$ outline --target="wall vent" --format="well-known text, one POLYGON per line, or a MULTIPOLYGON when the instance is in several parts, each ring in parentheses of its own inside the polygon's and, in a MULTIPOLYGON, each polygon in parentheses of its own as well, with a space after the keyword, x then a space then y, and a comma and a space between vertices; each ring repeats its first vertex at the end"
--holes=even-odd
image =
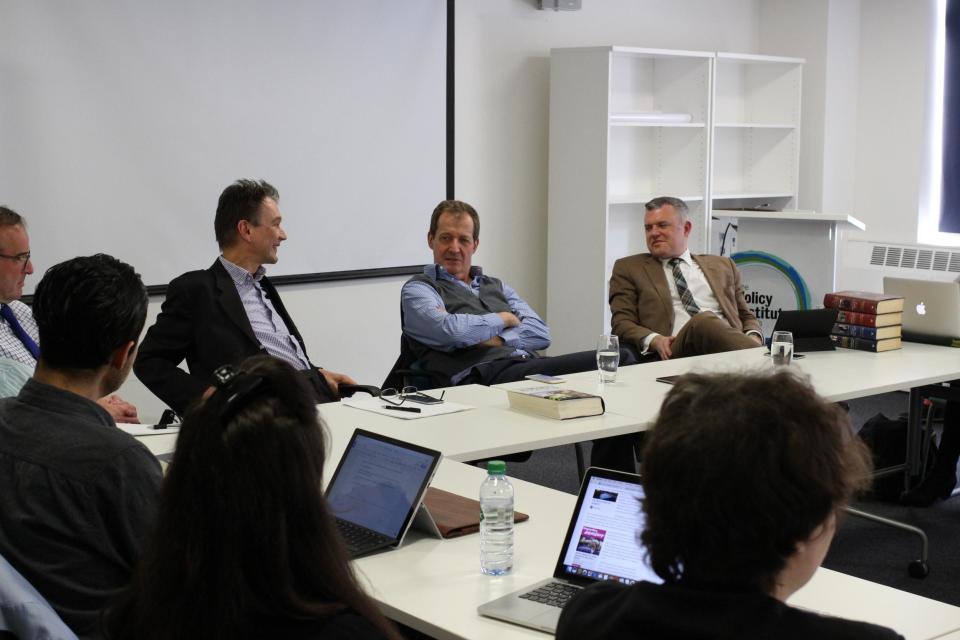
POLYGON ((883 267, 951 273, 960 273, 960 251, 940 250, 911 246, 880 245, 876 244, 872 246, 868 260, 868 265, 883 267))

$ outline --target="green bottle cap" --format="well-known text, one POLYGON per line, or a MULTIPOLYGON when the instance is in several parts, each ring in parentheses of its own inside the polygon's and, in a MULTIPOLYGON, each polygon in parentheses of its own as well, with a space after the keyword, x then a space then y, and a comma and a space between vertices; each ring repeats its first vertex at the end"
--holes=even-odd
POLYGON ((488 474, 501 475, 505 474, 506 469, 506 465, 504 461, 500 460, 490 460, 487 464, 487 468, 488 474))

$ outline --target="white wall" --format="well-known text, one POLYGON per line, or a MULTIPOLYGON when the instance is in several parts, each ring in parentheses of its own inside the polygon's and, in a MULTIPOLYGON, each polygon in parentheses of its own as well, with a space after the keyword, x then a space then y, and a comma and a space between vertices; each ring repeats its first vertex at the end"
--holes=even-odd
POLYGON ((855 174, 856 204, 854 215, 866 223, 867 231, 858 237, 884 242, 913 243, 917 238, 918 205, 923 177, 921 168, 926 150, 926 132, 928 81, 931 53, 933 0, 868 0, 861 4, 860 62, 855 174))

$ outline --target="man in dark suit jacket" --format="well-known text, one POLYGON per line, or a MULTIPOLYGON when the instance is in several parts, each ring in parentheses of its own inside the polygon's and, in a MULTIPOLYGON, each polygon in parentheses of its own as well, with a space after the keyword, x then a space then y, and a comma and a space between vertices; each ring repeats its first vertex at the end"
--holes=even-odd
POLYGON ((664 359, 754 347, 762 345, 762 334, 756 317, 747 307, 736 265, 729 258, 707 255, 692 256, 688 249, 688 238, 692 227, 686 203, 677 198, 661 197, 646 203, 645 228, 647 245, 650 252, 619 259, 614 266, 609 289, 609 299, 612 315, 612 330, 624 343, 633 345, 640 353, 656 352, 664 359))
POLYGON ((315 391, 318 403, 338 398, 338 384, 356 384, 349 376, 315 367, 308 359, 304 342, 275 288, 264 274, 264 264, 276 264, 278 246, 287 238, 281 224, 277 189, 264 181, 238 180, 221 193, 215 219, 215 232, 222 254, 209 269, 185 273, 171 282, 159 316, 147 333, 134 366, 135 375, 155 394, 180 414, 212 384, 212 372, 223 364, 237 364, 249 356, 264 353, 284 360, 303 372, 315 391), (183 360, 187 361, 189 374, 178 367, 183 360))

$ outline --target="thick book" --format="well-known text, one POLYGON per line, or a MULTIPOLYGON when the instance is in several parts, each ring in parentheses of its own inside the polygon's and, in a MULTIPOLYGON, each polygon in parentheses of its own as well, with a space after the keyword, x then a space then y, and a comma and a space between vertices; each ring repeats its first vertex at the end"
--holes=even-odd
POLYGON ((883 327, 902 324, 902 312, 898 312, 882 314, 877 314, 839 310, 836 320, 836 324, 848 324, 872 327, 883 327))
POLYGON ((872 340, 847 336, 832 336, 838 347, 875 352, 882 352, 901 348, 901 338, 897 337, 880 340, 872 340))
POLYGON ((841 310, 877 314, 899 312, 903 310, 904 300, 902 296, 856 291, 840 291, 825 294, 823 303, 826 308, 836 308, 841 310))
POLYGON ((900 324, 877 327, 871 327, 852 324, 842 324, 838 323, 833 326, 831 333, 834 335, 845 336, 874 340, 881 340, 890 338, 901 337, 901 332, 902 328, 900 324))
POLYGON ((600 396, 571 390, 562 389, 552 386, 539 386, 507 391, 511 408, 559 419, 565 419, 600 415, 604 413, 605 408, 603 400, 600 396))
MULTIPOLYGON (((480 506, 479 501, 429 486, 424 499, 424 503, 443 538, 452 538, 478 532, 480 524, 480 506)), ((515 510, 514 515, 515 524, 529 519, 529 515, 515 510)))

